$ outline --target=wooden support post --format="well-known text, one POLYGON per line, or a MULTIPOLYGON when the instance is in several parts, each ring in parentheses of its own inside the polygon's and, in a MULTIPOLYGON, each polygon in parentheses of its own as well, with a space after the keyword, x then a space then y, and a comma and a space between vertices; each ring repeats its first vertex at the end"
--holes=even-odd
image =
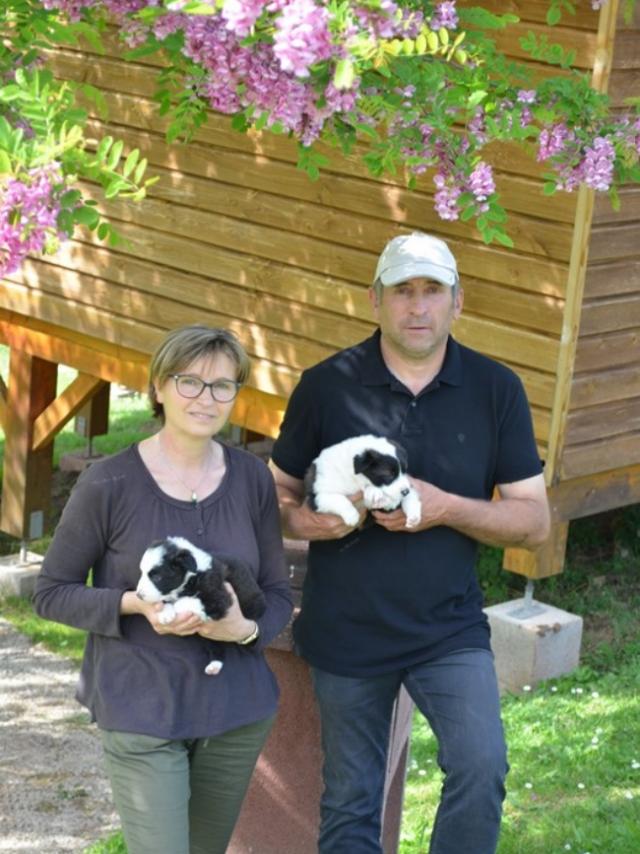
POLYGON ((75 420, 75 432, 87 439, 88 443, 88 451, 90 456, 91 441, 95 436, 107 434, 109 428, 110 384, 105 382, 98 390, 90 400, 77 414, 75 420))
POLYGON ((569 523, 565 522, 555 522, 550 536, 546 543, 536 550, 532 551, 517 548, 505 549, 503 565, 504 569, 520 574, 532 579, 539 579, 561 573, 563 570, 569 523))
POLYGON ((6 418, 7 396, 7 388, 3 378, 0 375, 0 428, 5 432, 6 418))
POLYGON ((53 446, 52 441, 36 451, 32 450, 33 429, 35 420, 56 397, 57 364, 30 355, 11 347, 6 412, 4 466, 0 520, 0 529, 21 540, 38 539, 44 532, 49 509, 52 470, 53 446))

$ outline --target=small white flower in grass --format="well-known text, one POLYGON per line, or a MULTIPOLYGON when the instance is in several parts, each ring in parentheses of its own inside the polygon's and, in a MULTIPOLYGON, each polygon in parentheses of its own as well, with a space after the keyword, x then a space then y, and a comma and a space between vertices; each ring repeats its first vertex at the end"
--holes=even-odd
POLYGON ((528 789, 532 789, 533 788, 533 784, 531 782, 527 782, 523 785, 528 789))
POLYGON ((580 781, 577 785, 577 788, 582 790, 585 789, 585 784, 581 782, 580 781))
POLYGON ((576 694, 580 695, 583 694, 583 690, 581 687, 577 687, 576 690, 576 694))
POLYGON ((599 692, 597 691, 592 691, 591 695, 593 699, 594 698, 598 698, 599 696, 599 692))
POLYGON ((551 686, 550 690, 554 693, 558 691, 558 690, 557 686, 553 685, 555 686, 551 686))
POLYGON ((426 774, 426 770, 422 769, 421 768, 418 772, 419 776, 425 776, 426 774))
POLYGON ((564 847, 565 850, 571 850, 572 848, 571 844, 570 843, 566 843, 564 847))
POLYGON ((591 743, 592 745, 596 745, 599 743, 599 739, 598 736, 594 736, 593 738, 592 736, 591 743))
POLYGON ((635 799, 634 798, 634 796, 632 792, 628 791, 626 792, 625 793, 625 798, 629 800, 635 799))
POLYGON ((522 689, 525 692, 529 692, 532 690, 531 686, 527 684, 528 685, 524 685, 522 689))
POLYGON ((631 763, 631 767, 635 770, 640 769, 640 762, 634 759, 631 763))
POLYGON ((602 727, 598 727, 596 730, 596 735, 601 735, 604 731, 602 727))

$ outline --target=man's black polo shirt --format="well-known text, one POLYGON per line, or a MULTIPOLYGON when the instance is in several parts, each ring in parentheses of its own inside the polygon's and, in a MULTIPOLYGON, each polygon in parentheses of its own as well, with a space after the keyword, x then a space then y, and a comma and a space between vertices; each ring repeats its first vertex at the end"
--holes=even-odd
MULTIPOLYGON (((410 474, 458 495, 490 500, 495 485, 525 479, 541 472, 527 401, 519 378, 510 369, 449 339, 444 363, 438 376, 416 396, 391 374, 381 356, 379 330, 373 337, 330 358, 304 372, 290 400, 273 455, 274 464, 293 477, 302 479, 308 466, 324 447, 359 434, 372 433, 398 440, 408 451, 410 474)), ((440 526, 416 533, 390 532, 376 525, 338 540, 311 542, 300 616, 293 629, 302 657, 323 670, 345 676, 377 675, 464 648, 489 648, 489 630, 475 573, 476 541, 450 528, 440 526)))

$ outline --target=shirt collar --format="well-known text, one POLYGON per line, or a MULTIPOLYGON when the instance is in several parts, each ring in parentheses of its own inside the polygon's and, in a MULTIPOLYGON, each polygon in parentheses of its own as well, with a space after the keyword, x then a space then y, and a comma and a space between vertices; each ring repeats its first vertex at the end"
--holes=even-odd
MULTIPOLYGON (((361 369, 361 378, 363 385, 375 386, 388 385, 394 388, 405 388, 403 384, 389 371, 383 358, 380 345, 381 333, 378 328, 372 337, 365 341, 361 352, 363 357, 361 369)), ((460 345, 449 335, 443 364, 440 371, 429 386, 430 388, 442 383, 452 386, 462 386, 462 363, 460 351, 460 345)))

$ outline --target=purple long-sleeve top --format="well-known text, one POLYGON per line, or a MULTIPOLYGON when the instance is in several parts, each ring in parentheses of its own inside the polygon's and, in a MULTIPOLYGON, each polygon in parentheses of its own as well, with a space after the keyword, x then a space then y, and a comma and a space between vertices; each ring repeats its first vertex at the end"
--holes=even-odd
POLYGON ((276 495, 272 476, 263 461, 242 450, 224 447, 226 472, 217 490, 198 504, 172 498, 158 487, 135 446, 90 466, 78 479, 45 557, 36 587, 35 608, 40 616, 89 631, 76 697, 102 728, 176 739, 210 736, 272 716, 277 706, 278 687, 264 657, 264 647, 286 626, 292 607, 284 556, 276 495), (120 615, 120 603, 123 592, 137 587, 140 558, 152 541, 175 535, 185 537, 196 545, 215 554, 234 555, 249 564, 268 601, 265 614, 259 619, 260 638, 251 646, 211 641, 199 636, 158 635, 143 615, 120 615), (203 670, 212 657, 225 661, 218 676, 207 676, 203 670), (91 585, 86 584, 91 570, 91 585))

